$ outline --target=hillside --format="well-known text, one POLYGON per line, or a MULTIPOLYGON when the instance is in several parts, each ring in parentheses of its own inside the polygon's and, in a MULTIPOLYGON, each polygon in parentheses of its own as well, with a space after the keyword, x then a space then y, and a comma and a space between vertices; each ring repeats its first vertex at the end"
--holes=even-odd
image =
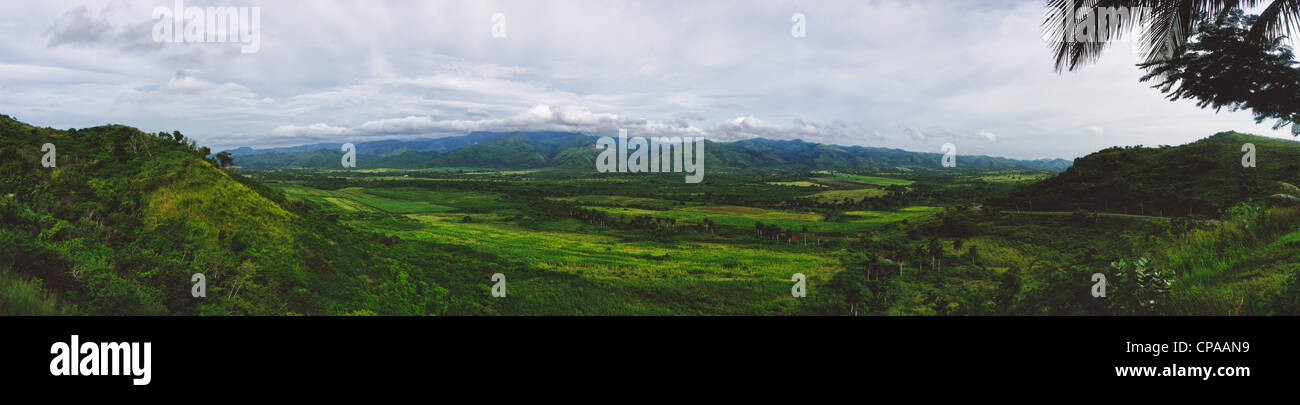
MULTIPOLYGON (((391 140, 357 143, 358 168, 404 168, 459 167, 511 169, 549 167, 585 170, 594 168, 594 160, 599 151, 595 146, 596 137, 582 134, 555 132, 526 132, 504 133, 475 132, 464 136, 412 141, 391 140), (393 157, 399 153, 406 153, 398 158, 393 157)), ((754 168, 802 170, 863 170, 892 171, 900 169, 939 169, 941 157, 938 153, 912 152, 894 149, 820 144, 794 140, 751 139, 727 143, 708 141, 706 148, 706 167, 732 169, 754 168)), ((229 151, 235 156, 235 164, 245 168, 258 169, 300 167, 305 168, 337 168, 342 154, 339 144, 314 144, 293 147, 258 150, 245 147, 229 151)), ((960 156, 958 170, 1065 170, 1070 162, 1060 159, 1044 160, 1021 160, 982 156, 960 156)))
POLYGON ((533 168, 544 167, 548 165, 548 158, 551 154, 540 144, 531 140, 525 135, 516 133, 500 138, 486 141, 452 151, 430 163, 430 166, 457 167, 524 168, 533 168))
POLYGON ((1229 132, 1224 132, 1182 146, 1140 147, 1113 147, 1076 159, 1072 167, 1057 175, 1044 181, 1020 187, 1007 198, 994 203, 1004 208, 1061 211, 1080 209, 1091 211, 1159 216, 1175 216, 1196 215, 1216 217, 1224 210, 1243 200, 1254 198, 1261 199, 1286 190, 1287 186, 1279 183, 1300 184, 1300 142, 1229 132), (1257 168, 1242 168, 1242 146, 1251 142, 1256 148, 1257 168))
POLYGON ((460 272, 501 268, 495 259, 353 230, 308 204, 286 201, 282 195, 244 177, 227 173, 202 156, 208 152, 178 134, 147 134, 133 128, 114 125, 67 131, 33 127, 0 115, 0 168, 5 174, 0 185, 0 280, 0 314, 51 314, 55 313, 114 314, 435 314, 476 305, 455 300, 443 285, 453 278, 446 270, 454 265, 460 272), (41 146, 47 142, 56 145, 56 167, 43 167, 41 146), (206 276, 206 298, 191 297, 194 273, 206 276))
POLYGON ((1300 207, 1266 207, 1261 204, 1243 204, 1229 209, 1217 222, 1198 225, 1149 252, 1153 267, 1168 271, 1173 281, 1168 290, 1168 297, 1160 312, 1175 315, 1243 315, 1300 314, 1300 207))

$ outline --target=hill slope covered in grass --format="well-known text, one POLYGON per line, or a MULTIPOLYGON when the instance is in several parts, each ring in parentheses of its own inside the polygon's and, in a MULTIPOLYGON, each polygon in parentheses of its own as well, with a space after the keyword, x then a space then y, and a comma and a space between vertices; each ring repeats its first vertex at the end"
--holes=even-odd
POLYGON ((1245 204, 1230 208, 1221 221, 1202 225, 1175 238, 1152 252, 1152 264, 1170 271, 1174 281, 1169 287, 1168 306, 1161 312, 1179 315, 1237 315, 1300 314, 1300 236, 1300 207, 1267 207, 1257 204, 1245 204))
POLYGON ((1113 147, 1076 159, 1072 167, 1050 179, 1020 187, 1010 197, 994 202, 1001 207, 1038 210, 1068 211, 1079 209, 1091 211, 1158 216, 1175 216, 1198 215, 1215 218, 1224 210, 1246 199, 1264 199, 1275 193, 1286 192, 1287 184, 1300 184, 1300 142, 1229 132, 1224 132, 1195 142, 1179 146, 1143 147, 1113 147), (1256 168, 1242 167, 1243 145, 1249 143, 1255 146, 1256 168))
POLYGON ((97 315, 399 315, 588 314, 592 315, 753 314, 792 310, 772 304, 767 291, 784 291, 784 282, 686 281, 671 285, 641 280, 595 280, 547 270, 466 247, 373 232, 350 226, 348 222, 372 224, 395 220, 386 214, 346 213, 304 199, 290 199, 254 180, 219 168, 206 151, 178 134, 150 134, 117 124, 71 131, 37 128, 0 115, 0 167, 6 174, 0 183, 0 296, 0 315, 92 314, 97 315), (492 274, 510 274, 510 299, 491 298, 489 291, 492 274), (40 165, 42 143, 56 144, 56 167, 40 165), (206 298, 192 298, 193 274, 206 276, 206 298))
POLYGON ((35 314, 434 314, 475 304, 456 301, 440 283, 450 281, 449 268, 489 271, 503 266, 490 258, 461 254, 355 230, 337 223, 337 219, 305 204, 286 201, 283 196, 241 176, 228 173, 203 156, 208 152, 178 134, 147 134, 133 128, 115 125, 67 131, 33 127, 0 115, 0 168, 5 174, 0 182, 0 309, 0 313, 35 314), (41 166, 44 143, 56 145, 55 167, 41 166), (196 272, 206 277, 206 298, 191 297, 196 272))

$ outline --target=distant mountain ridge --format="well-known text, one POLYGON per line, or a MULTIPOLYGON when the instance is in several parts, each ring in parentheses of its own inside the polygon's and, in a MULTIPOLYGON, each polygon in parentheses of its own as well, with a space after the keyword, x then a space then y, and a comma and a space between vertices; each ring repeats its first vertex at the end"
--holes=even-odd
MULTIPOLYGON (((573 169, 592 168, 600 149, 595 147, 596 136, 574 133, 544 131, 540 132, 474 132, 463 136, 417 140, 387 140, 356 143, 358 168, 400 168, 459 167, 515 169, 557 167, 573 169)), ((795 140, 777 140, 757 138, 733 142, 706 142, 706 168, 765 168, 863 170, 940 169, 941 154, 872 147, 821 144, 795 140)), ((238 166, 254 169, 293 168, 337 168, 342 154, 341 143, 319 143, 289 147, 258 150, 246 147, 229 150, 238 166)), ((963 155, 958 158, 958 170, 992 170, 1009 169, 1062 171, 1072 164, 1064 159, 1021 160, 997 157, 963 155)))

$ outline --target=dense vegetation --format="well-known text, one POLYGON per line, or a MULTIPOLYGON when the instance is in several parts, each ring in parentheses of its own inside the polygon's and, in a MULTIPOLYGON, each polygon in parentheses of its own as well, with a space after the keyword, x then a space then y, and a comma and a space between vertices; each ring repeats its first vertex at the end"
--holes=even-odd
MULTIPOLYGON (((540 169, 396 168, 235 170, 250 156, 239 152, 213 155, 177 134, 149 134, 118 125, 66 131, 32 127, 5 117, 0 120, 0 168, 7 172, 0 196, 0 314, 617 314, 640 315, 780 314, 900 315, 1065 314, 1297 314, 1300 208, 1265 203, 1269 182, 1296 175, 1291 143, 1227 133, 1181 147, 1109 149, 1078 160, 1069 171, 1014 169, 944 171, 923 166, 877 170, 813 170, 787 165, 712 169, 701 184, 685 185, 677 174, 626 175, 548 166, 540 169), (1045 205, 1071 199, 1098 205, 1058 206, 1101 211, 1114 201, 1141 201, 1144 207, 1173 207, 1173 217, 1194 200, 1193 212, 1218 219, 1117 217, 1081 210, 1071 213, 1045 212, 1045 205), (1257 144, 1260 162, 1241 188, 1223 188, 1233 165, 1239 172, 1241 140, 1257 144), (494 273, 507 275, 508 297, 495 298, 489 293, 494 273), (57 144, 57 167, 41 167, 41 145, 57 144), (206 275, 207 298, 190 297, 193 273, 206 275), (1096 272, 1108 278, 1108 298, 1091 296, 1096 272), (806 276, 808 297, 791 296, 793 275, 806 276), (1019 209, 1005 202, 1028 196, 1047 196, 1019 209), (1175 185, 1192 197, 1166 196, 1163 181, 1175 185), (1119 177, 1141 185, 1126 187, 1119 177)), ((539 146, 547 163, 575 144, 567 133, 544 135, 479 135, 476 142, 419 152, 483 162, 485 150, 510 149, 518 162, 539 146)), ((745 141, 768 148, 818 149, 822 146, 795 142, 745 141)), ((389 154, 410 153, 409 144, 393 142, 389 154)), ((578 162, 592 152, 564 156, 578 162)))
MULTIPOLYGON (((1157 82, 1154 87, 1165 93, 1170 100, 1189 99, 1196 100, 1199 107, 1207 108, 1251 111, 1257 122, 1276 120, 1275 129, 1290 124, 1294 134, 1300 135, 1300 67, 1290 47, 1286 45, 1286 36, 1265 34, 1264 26, 1277 16, 1277 9, 1260 23, 1261 15, 1245 15, 1241 9, 1233 9, 1219 14, 1214 19, 1204 18, 1197 26, 1193 40, 1170 57, 1138 65, 1149 72, 1141 80, 1157 82)), ((1288 6, 1281 6, 1294 19, 1300 19, 1300 6, 1293 2, 1288 6)), ((1296 28, 1291 21, 1286 22, 1287 29, 1296 28)))
POLYGON ((63 131, 33 127, 0 116, 0 150, 6 158, 0 165, 6 174, 0 189, 0 215, 5 225, 0 235, 0 309, 18 313, 163 314, 347 314, 351 313, 436 314, 455 304, 436 281, 450 265, 490 267, 495 264, 469 256, 411 246, 393 246, 393 240, 353 230, 308 207, 284 200, 282 196, 249 179, 220 170, 216 161, 204 159, 207 152, 179 134, 149 134, 117 125, 63 131), (191 298, 192 274, 203 273, 208 287, 205 298, 191 298), (56 167, 41 167, 42 144, 56 144, 56 167))
POLYGON ((1292 185, 1300 183, 1300 142, 1229 132, 1224 132, 1189 144, 1173 147, 1112 147, 1075 160, 1073 166, 1058 176, 1021 188, 1007 198, 996 201, 1002 208, 1071 211, 1077 209, 1101 212, 1156 216, 1177 216, 1194 215, 1216 218, 1226 209, 1241 201, 1254 198, 1263 199, 1277 193, 1288 193, 1292 185), (1242 167, 1243 147, 1246 143, 1254 145, 1255 167, 1242 167))

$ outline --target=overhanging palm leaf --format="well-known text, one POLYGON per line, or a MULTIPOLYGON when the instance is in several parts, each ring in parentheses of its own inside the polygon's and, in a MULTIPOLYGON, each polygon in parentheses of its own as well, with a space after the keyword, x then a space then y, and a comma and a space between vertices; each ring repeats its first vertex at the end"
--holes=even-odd
POLYGON ((1147 7, 1151 13, 1140 20, 1113 22, 1104 26, 1107 36, 1114 38, 1137 27, 1141 32, 1139 40, 1148 62, 1162 59, 1173 47, 1185 44, 1197 23, 1210 16, 1218 16, 1227 10, 1245 7, 1252 8, 1267 4, 1267 8, 1260 14, 1260 22, 1251 34, 1252 40, 1271 39, 1300 30, 1300 0, 1047 0, 1048 9, 1043 23, 1044 31, 1048 38, 1056 39, 1053 44, 1056 71, 1074 71, 1097 60, 1108 45, 1107 41, 1093 42, 1076 42, 1068 40, 1068 19, 1075 15, 1067 11, 1082 8, 1125 7, 1147 7))
POLYGON ((1252 29, 1250 36, 1252 40, 1266 39, 1286 35, 1291 32, 1300 31, 1300 0, 1274 0, 1266 9, 1259 14, 1260 19, 1252 29))

